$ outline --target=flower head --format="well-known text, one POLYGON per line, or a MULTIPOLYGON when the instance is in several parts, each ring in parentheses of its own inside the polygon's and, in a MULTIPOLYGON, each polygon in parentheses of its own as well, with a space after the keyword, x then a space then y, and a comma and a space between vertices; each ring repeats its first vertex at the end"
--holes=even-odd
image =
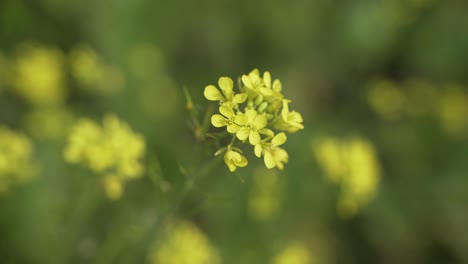
POLYGON ((239 131, 240 127, 241 126, 246 124, 247 120, 247 116, 241 113, 235 114, 233 110, 229 105, 225 104, 224 104, 219 107, 219 112, 223 115, 217 114, 213 115, 211 118, 212 125, 215 127, 222 127, 227 126, 227 131, 230 133, 235 133, 239 131))
POLYGON ((263 157, 266 167, 283 169, 285 164, 288 160, 288 153, 280 147, 286 140, 286 134, 281 132, 275 136, 276 132, 283 131, 291 133, 304 128, 302 115, 295 111, 289 111, 290 100, 284 98, 281 81, 276 78, 273 82, 270 72, 265 71, 262 76, 257 68, 246 75, 242 75, 239 89, 241 93, 236 94, 233 89, 233 81, 227 77, 221 77, 218 82, 221 91, 212 85, 205 87, 204 94, 207 99, 213 101, 220 101, 219 114, 214 114, 211 118, 212 125, 217 128, 226 127, 226 131, 230 134, 234 134, 230 144, 226 147, 219 149, 217 154, 227 149, 225 156, 225 161, 230 171, 234 171, 238 167, 247 166, 247 160, 237 151, 232 150, 236 139, 254 146, 254 151, 257 157, 263 157))
POLYGON ((301 129, 305 129, 302 123, 303 119, 301 114, 293 110, 294 111, 289 111, 288 102, 289 104, 288 100, 284 99, 283 102, 283 107, 282 109, 280 118, 278 118, 276 124, 275 122, 275 127, 280 130, 287 131, 290 133, 292 133, 296 132, 301 129))
POLYGON ((260 131, 267 125, 267 120, 266 116, 262 114, 258 114, 255 110, 248 109, 245 114, 247 117, 247 121, 245 125, 240 128, 236 135, 238 139, 243 140, 249 139, 250 144, 255 145, 259 143, 261 139, 260 135, 260 131))
POLYGON ((109 197, 114 199, 119 197, 114 193, 119 193, 116 182, 117 179, 122 183, 130 179, 141 176, 143 172, 143 167, 140 162, 145 152, 145 142, 142 136, 132 131, 130 127, 124 122, 114 115, 108 115, 104 118, 102 126, 89 119, 82 119, 73 127, 68 139, 68 143, 64 151, 65 160, 71 163, 79 163, 84 165, 94 172, 107 177, 105 182, 109 197), (108 190, 115 190, 110 192, 108 190))
POLYGON ((231 172, 234 172, 237 168, 238 167, 243 167, 247 166, 248 162, 248 160, 240 153, 228 147, 228 148, 224 156, 224 160, 228 168, 231 172))
POLYGON ((260 158, 263 153, 264 157, 264 162, 266 167, 270 169, 276 167, 282 170, 284 167, 284 163, 288 163, 288 153, 283 149, 278 146, 284 144, 287 138, 285 133, 281 132, 272 138, 270 142, 262 143, 255 145, 254 151, 256 156, 260 158))
POLYGON ((221 90, 221 92, 213 85, 209 85, 205 87, 204 94, 205 98, 211 101, 220 101, 220 103, 228 103, 236 105, 244 102, 247 98, 247 94, 243 93, 235 94, 233 90, 233 80, 228 77, 219 77, 218 84, 221 90))

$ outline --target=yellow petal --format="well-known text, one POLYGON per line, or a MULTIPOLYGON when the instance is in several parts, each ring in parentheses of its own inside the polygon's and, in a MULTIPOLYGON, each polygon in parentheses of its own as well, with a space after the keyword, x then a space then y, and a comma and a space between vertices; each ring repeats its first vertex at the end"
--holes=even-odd
POLYGON ((246 115, 248 119, 247 123, 252 124, 254 121, 257 115, 257 112, 255 110, 251 109, 250 109, 246 111, 245 115, 246 115))
POLYGON ((242 81, 244 85, 248 88, 253 89, 253 86, 251 81, 249 77, 245 75, 242 76, 242 81))
POLYGON ((272 90, 269 88, 264 87, 260 87, 258 88, 261 94, 265 96, 271 96, 273 94, 273 90, 272 90))
POLYGON ((288 103, 288 102, 285 98, 283 101, 282 116, 285 121, 289 120, 288 119, 289 110, 288 103))
POLYGON ((230 106, 226 104, 223 104, 223 105, 219 107, 219 112, 223 115, 228 118, 231 118, 235 116, 234 112, 230 106))
POLYGON ((267 123, 267 119, 265 115, 257 115, 252 124, 252 127, 257 130, 259 130, 265 127, 267 123))
POLYGON ((242 104, 241 103, 245 102, 248 96, 247 93, 240 93, 242 94, 238 94, 234 95, 233 99, 233 103, 234 102, 238 104, 242 104))
POLYGON ((233 124, 229 124, 227 127, 227 131, 230 133, 234 133, 233 134, 238 132, 240 128, 240 126, 234 123, 231 123, 233 124))
POLYGON ((214 127, 221 127, 226 126, 228 122, 227 122, 226 118, 218 114, 216 114, 211 117, 211 122, 214 127))
POLYGON ((246 115, 242 113, 238 113, 235 117, 234 122, 239 125, 242 126, 246 125, 246 124, 248 120, 248 119, 246 115))
POLYGON ((269 72, 267 71, 265 71, 263 75, 263 80, 266 87, 271 88, 271 76, 269 72))
POLYGON ((258 145, 255 145, 254 152, 256 156, 260 158, 261 157, 262 149, 261 145, 260 144, 256 144, 258 145))
POLYGON ((272 139, 271 143, 273 146, 277 146, 281 145, 285 142, 287 138, 285 133, 282 132, 278 134, 272 139))
POLYGON ((241 127, 239 131, 236 134, 236 135, 238 139, 243 141, 245 140, 249 137, 250 129, 251 128, 245 127, 241 127))
POLYGON ((273 84, 272 89, 277 92, 281 92, 282 88, 282 84, 281 84, 280 80, 276 79, 277 80, 274 80, 273 84))
POLYGON ((261 139, 259 132, 255 130, 251 130, 249 136, 249 140, 250 144, 254 145, 254 146, 260 143, 261 139))
POLYGON ((205 98, 211 101, 219 101, 224 99, 223 95, 221 93, 216 87, 212 85, 209 85, 205 87, 204 94, 205 98))
POLYGON ((264 162, 267 168, 270 169, 275 167, 276 165, 275 160, 273 158, 272 154, 268 151, 266 151, 264 155, 264 162))
POLYGON ((240 154, 238 155, 240 155, 240 159, 238 159, 235 163, 236 166, 240 167, 244 167, 248 165, 248 161, 245 156, 244 156, 240 154))
POLYGON ((231 78, 227 77, 220 77, 218 81, 218 84, 221 89, 225 95, 229 95, 232 94, 233 90, 233 81, 231 78))

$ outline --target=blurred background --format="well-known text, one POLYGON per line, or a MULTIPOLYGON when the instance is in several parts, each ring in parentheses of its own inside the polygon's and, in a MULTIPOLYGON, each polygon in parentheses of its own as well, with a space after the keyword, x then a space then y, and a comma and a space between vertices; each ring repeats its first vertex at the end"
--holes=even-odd
POLYGON ((468 29, 468 1, 405 0, 341 1, 332 0, 274 1, 190 1, 104 0, 100 1, 0 0, 0 258, 2 263, 316 263, 468 263, 468 29), (249 155, 249 165, 233 174, 228 171, 220 157, 213 157, 216 148, 194 131, 192 117, 186 108, 185 87, 190 94, 199 122, 207 109, 216 105, 203 97, 204 86, 217 83, 219 76, 229 76, 235 80, 255 68, 269 72, 282 81, 284 95, 292 100, 290 107, 303 115, 305 129, 289 136, 284 148, 289 152, 289 162, 283 171, 266 169, 261 160, 249 155), (66 162, 64 151, 70 142, 70 129, 83 117, 101 127, 107 114, 116 116, 144 140, 145 151, 139 160, 144 171, 139 178, 126 181, 124 186, 105 181, 103 175, 80 163, 66 162))

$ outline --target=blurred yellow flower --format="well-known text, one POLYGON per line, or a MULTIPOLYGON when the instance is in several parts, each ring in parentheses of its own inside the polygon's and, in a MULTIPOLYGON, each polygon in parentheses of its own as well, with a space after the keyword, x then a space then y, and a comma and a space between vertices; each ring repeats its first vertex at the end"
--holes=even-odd
POLYGON ((437 112, 442 128, 451 136, 456 138, 466 136, 468 132, 468 94, 464 92, 461 87, 448 87, 441 95, 438 103, 437 112))
POLYGON ((274 257, 271 263, 274 264, 311 264, 316 263, 310 253, 307 247, 302 243, 298 242, 294 242, 287 245, 276 255, 274 257))
POLYGON ((78 121, 72 129, 68 139, 68 144, 64 151, 64 156, 66 161, 72 163, 79 163, 86 166, 96 173, 107 174, 102 176, 110 177, 108 173, 112 173, 112 177, 106 179, 105 185, 110 198, 118 198, 120 193, 114 179, 118 179, 123 183, 130 179, 140 177, 144 169, 140 161, 144 155, 145 151, 145 141, 142 135, 133 132, 129 126, 112 113, 104 117, 102 126, 89 119, 83 119, 78 121))
POLYGON ((217 251, 206 236, 198 227, 191 223, 186 221, 183 221, 173 224, 168 227, 162 240, 157 242, 149 256, 150 263, 159 264, 217 264, 221 263, 221 259, 217 251))
POLYGON ((405 95, 394 82, 388 80, 384 80, 378 82, 371 87, 368 94, 368 102, 372 109, 381 117, 385 119, 395 119, 400 117, 404 108, 405 100, 405 95))
POLYGON ((282 187, 278 173, 274 170, 268 170, 264 167, 256 167, 258 168, 254 171, 253 186, 248 198, 248 213, 251 218, 258 221, 266 221, 275 217, 279 214, 281 209, 282 191, 282 187))
POLYGON ((19 46, 16 57, 11 61, 11 70, 10 81, 15 91, 26 100, 33 105, 55 105, 62 104, 66 98, 66 93, 64 67, 64 56, 60 50, 35 44, 24 44, 19 46))
POLYGON ((37 168, 36 163, 32 156, 33 154, 33 145, 30 139, 24 135, 13 131, 4 126, 0 126, 0 193, 8 190, 10 186, 16 183, 21 183, 29 179, 35 175, 35 171, 37 168))
POLYGON ((341 186, 340 196, 338 200, 337 209, 339 215, 345 218, 354 216, 360 208, 366 205, 369 201, 373 199, 376 193, 380 179, 380 166, 372 143, 365 139, 361 138, 354 138, 344 141, 334 138, 328 137, 320 140, 314 147, 315 156, 317 160, 329 179, 333 182, 341 186))
POLYGON ((77 80, 80 85, 79 87, 85 91, 89 92, 108 93, 113 93, 122 89, 125 82, 125 77, 121 70, 112 65, 105 64, 95 51, 90 46, 82 44, 77 46, 70 52, 69 59, 72 76, 77 80))

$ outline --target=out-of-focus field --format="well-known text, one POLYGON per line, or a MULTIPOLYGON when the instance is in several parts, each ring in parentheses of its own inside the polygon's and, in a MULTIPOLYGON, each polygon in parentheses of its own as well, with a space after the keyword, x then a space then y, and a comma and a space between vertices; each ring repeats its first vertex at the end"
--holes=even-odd
POLYGON ((166 264, 269 263, 276 264, 343 263, 468 263, 468 2, 427 0, 321 1, 169 1, 119 0, 113 1, 1 0, 0 5, 0 263, 157 263, 166 264), (204 86, 217 83, 222 75, 236 79, 256 68, 281 80, 284 94, 292 100, 290 108, 302 113, 305 128, 291 135, 283 146, 290 155, 284 170, 269 169, 250 152, 245 152, 250 164, 231 173, 226 167, 221 156, 214 157, 217 147, 194 122, 193 113, 199 122, 218 105, 203 97, 204 86), (187 93, 194 104, 187 110, 187 93))

